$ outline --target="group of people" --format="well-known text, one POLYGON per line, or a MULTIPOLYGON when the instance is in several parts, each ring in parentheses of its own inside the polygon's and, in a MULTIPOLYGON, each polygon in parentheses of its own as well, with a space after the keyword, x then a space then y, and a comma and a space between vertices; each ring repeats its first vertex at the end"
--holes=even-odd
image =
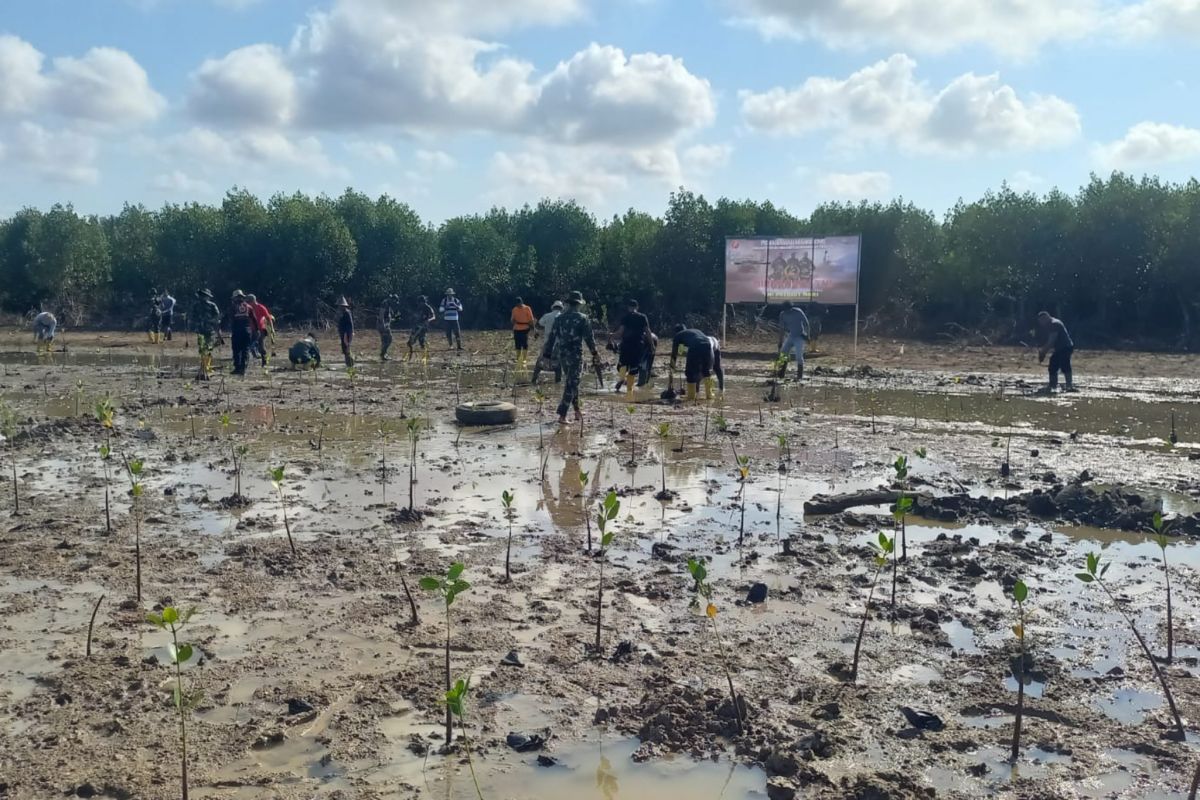
MULTIPOLYGON (((253 294, 248 294, 237 288, 231 295, 229 317, 233 367, 233 375, 244 375, 251 355, 258 357, 263 367, 268 365, 271 345, 275 337, 274 318, 267 307, 253 294)), ((192 328, 197 338, 197 346, 200 359, 200 379, 207 379, 212 373, 212 352, 221 340, 220 332, 223 316, 210 289, 197 290, 195 303, 189 316, 192 328)))
POLYGON ((152 288, 150 294, 150 309, 147 329, 148 337, 151 343, 158 343, 162 341, 171 341, 172 337, 176 304, 176 300, 166 288, 160 292, 156 288, 152 288))
MULTIPOLYGON (((393 341, 392 331, 398 322, 402 324, 408 317, 410 334, 408 339, 406 360, 410 360, 419 346, 423 361, 428 359, 428 334, 437 321, 437 313, 441 313, 449 349, 463 350, 459 318, 464 306, 452 287, 447 289, 436 314, 425 295, 418 296, 408 309, 404 309, 401 299, 397 294, 390 294, 385 297, 377 313, 377 327, 380 337, 380 361, 389 361, 388 353, 393 341)), ((347 353, 345 345, 342 352, 347 353)))

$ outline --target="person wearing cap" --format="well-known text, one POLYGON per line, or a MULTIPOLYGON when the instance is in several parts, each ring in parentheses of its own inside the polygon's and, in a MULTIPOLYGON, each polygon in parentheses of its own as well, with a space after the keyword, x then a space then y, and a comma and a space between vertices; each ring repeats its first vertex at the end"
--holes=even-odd
POLYGON ((715 372, 719 380, 720 390, 724 391, 724 373, 720 363, 719 341, 697 329, 679 324, 675 326, 670 362, 671 369, 675 370, 680 348, 686 349, 686 359, 684 368, 687 400, 697 400, 700 381, 704 379, 706 399, 712 399, 712 377, 715 372))
POLYGON ((799 300, 792 300, 779 317, 779 337, 778 354, 781 364, 778 375, 779 379, 786 376, 787 362, 782 360, 794 354, 797 362, 797 380, 803 380, 805 365, 805 351, 811 335, 810 323, 806 314, 802 308, 799 300))
POLYGON ((149 301, 150 307, 147 332, 150 343, 158 343, 161 335, 162 321, 162 310, 160 298, 156 288, 152 288, 149 301))
POLYGON ((44 349, 48 354, 52 349, 52 344, 56 334, 57 324, 56 318, 51 312, 43 310, 34 317, 33 324, 36 351, 40 354, 44 349))
POLYGON ((531 382, 536 385, 541 371, 545 369, 553 369, 556 383, 561 382, 562 374, 561 367, 549 347, 551 331, 557 318, 563 313, 564 305, 562 301, 556 300, 552 305, 551 310, 539 318, 535 328, 535 335, 539 331, 545 334, 545 338, 531 376, 531 382))
POLYGON ((355 363, 351 350, 355 330, 353 316, 351 312, 350 305, 344 296, 338 298, 336 306, 341 310, 337 325, 341 350, 344 358, 345 366, 350 367, 355 363))
POLYGON ((309 333, 305 338, 294 343, 288 350, 288 357, 294 370, 298 365, 303 365, 311 369, 320 368, 321 358, 320 350, 316 343, 314 334, 309 333))
POLYGON ((536 318, 531 307, 525 304, 522 298, 518 296, 510 315, 513 333, 514 345, 518 370, 524 370, 527 361, 529 334, 536 318))
POLYGON ((239 289, 233 293, 231 301, 231 311, 230 320, 233 367, 232 374, 237 375, 245 375, 251 347, 255 337, 255 327, 251 304, 246 294, 239 289))
POLYGON ((380 361, 388 361, 388 351, 393 342, 392 327, 396 311, 395 305, 399 299, 393 294, 388 294, 384 299, 380 306, 377 316, 377 328, 380 338, 380 361))
POLYGON ((646 351, 650 349, 650 326, 648 318, 639 311, 639 302, 631 298, 626 303, 626 311, 615 334, 618 343, 618 376, 624 384, 628 395, 632 395, 646 357, 646 351))
POLYGON ((167 341, 172 341, 172 333, 176 300, 167 289, 164 289, 159 296, 159 303, 161 310, 161 321, 163 333, 163 338, 167 341))
POLYGON ((273 344, 275 336, 274 327, 274 318, 267 307, 259 301, 254 293, 247 295, 254 324, 253 328, 252 349, 256 351, 260 357, 262 366, 267 367, 269 357, 268 337, 273 344))
POLYGON ((196 291, 196 299, 189 316, 191 327, 196 336, 198 352, 200 360, 200 368, 198 376, 199 380, 208 380, 212 372, 212 354, 219 332, 222 315, 214 300, 212 292, 206 288, 196 291))
POLYGON ((1058 388, 1058 372, 1062 373, 1064 380, 1063 392, 1076 392, 1073 382, 1072 356, 1074 349, 1074 342, 1062 321, 1054 317, 1046 310, 1038 313, 1038 325, 1043 338, 1043 343, 1039 351, 1039 363, 1043 362, 1049 353, 1050 357, 1048 368, 1048 385, 1040 390, 1040 394, 1051 394, 1058 388))
POLYGON ((562 397, 557 410, 559 424, 567 425, 567 410, 573 407, 575 420, 583 420, 579 399, 579 390, 583 367, 582 348, 585 343, 590 351, 594 362, 599 362, 599 357, 590 320, 581 310, 585 303, 583 296, 579 291, 572 291, 568 297, 567 308, 555 321, 546 346, 557 355, 564 376, 562 397))
POLYGON ((411 361, 415 345, 419 344, 422 351, 422 359, 426 364, 428 360, 427 333, 430 327, 436 320, 436 315, 426 296, 418 296, 411 312, 413 323, 407 344, 408 350, 406 361, 411 361))
POLYGON ((448 347, 452 348, 457 344, 457 350, 461 352, 463 348, 461 339, 460 316, 463 309, 463 304, 457 297, 453 288, 447 288, 439 307, 445 325, 448 347))

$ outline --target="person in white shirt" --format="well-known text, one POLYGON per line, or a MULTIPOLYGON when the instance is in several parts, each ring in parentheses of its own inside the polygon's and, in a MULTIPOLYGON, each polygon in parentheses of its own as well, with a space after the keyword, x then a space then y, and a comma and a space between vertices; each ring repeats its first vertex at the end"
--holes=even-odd
POLYGON ((551 342, 550 333, 557 318, 563 313, 564 305, 561 301, 555 301, 550 310, 537 321, 536 329, 545 335, 542 349, 536 362, 531 377, 531 382, 536 385, 540 372, 544 369, 550 369, 554 371, 556 384, 561 382, 562 373, 561 368, 547 346, 551 342))
POLYGON ((35 316, 33 324, 36 346, 39 353, 44 349, 48 354, 52 349, 52 343, 55 337, 57 325, 57 321, 54 315, 47 311, 43 311, 35 316))
POLYGON ((448 288, 439 306, 439 311, 442 315, 446 328, 448 345, 451 349, 457 344, 457 350, 461 352, 463 348, 461 339, 460 314, 463 309, 463 303, 457 298, 453 288, 448 288))
POLYGON ((159 298, 159 303, 162 316, 162 327, 165 340, 170 341, 172 337, 173 317, 177 300, 170 294, 169 290, 164 289, 159 298))

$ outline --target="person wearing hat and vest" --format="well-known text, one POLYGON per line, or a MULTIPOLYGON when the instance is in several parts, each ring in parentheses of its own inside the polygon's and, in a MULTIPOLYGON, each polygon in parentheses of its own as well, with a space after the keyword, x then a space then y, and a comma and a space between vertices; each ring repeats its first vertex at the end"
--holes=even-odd
POLYGON ((344 358, 344 362, 347 367, 353 366, 355 362, 351 350, 354 334, 354 322, 349 303, 343 295, 338 300, 336 305, 341 311, 337 325, 341 350, 344 358))
POLYGON ((516 297, 516 302, 511 312, 510 318, 512 326, 517 365, 517 370, 524 370, 527 361, 529 334, 536 318, 530 306, 526 305, 521 297, 516 297))
POLYGON ((593 362, 599 362, 599 357, 590 320, 581 310, 585 302, 580 291, 572 291, 567 300, 567 309, 555 321, 546 346, 557 355, 564 377, 563 394, 557 410, 559 424, 567 425, 567 410, 573 408, 576 421, 583 419, 579 399, 579 390, 583 367, 582 348, 585 343, 591 353, 593 362))
POLYGON ((414 345, 419 344, 422 351, 422 359, 425 364, 428 360, 427 335, 429 328, 436 320, 436 316, 426 297, 419 295, 412 310, 413 324, 407 344, 408 350, 406 361, 411 361, 414 350, 414 345))
POLYGON ((196 336, 197 345, 200 361, 199 380, 208 380, 212 374, 213 351, 219 332, 222 314, 214 301, 212 292, 206 288, 196 291, 196 299, 189 316, 191 327, 196 336))
POLYGON ((453 288, 447 288, 439 307, 445 325, 448 347, 453 348, 457 343, 457 350, 461 352, 463 348, 461 340, 460 315, 463 309, 463 304, 457 297, 453 288))
POLYGON ((540 330, 546 337, 535 364, 530 381, 536 385, 541 371, 545 369, 553 369, 556 383, 561 382, 562 374, 561 368, 549 347, 551 331, 557 318, 563 313, 564 305, 562 301, 556 300, 552 305, 551 310, 539 318, 535 329, 535 333, 540 330))
POLYGON ((380 361, 388 361, 388 351, 393 341, 392 328, 398 302, 398 298, 393 294, 389 294, 384 298, 377 315, 377 327, 380 338, 380 361))
POLYGON ((239 289, 234 291, 231 300, 231 319, 230 323, 233 366, 232 374, 237 375, 245 375, 251 347, 254 340, 255 325, 252 310, 252 305, 246 294, 239 289))

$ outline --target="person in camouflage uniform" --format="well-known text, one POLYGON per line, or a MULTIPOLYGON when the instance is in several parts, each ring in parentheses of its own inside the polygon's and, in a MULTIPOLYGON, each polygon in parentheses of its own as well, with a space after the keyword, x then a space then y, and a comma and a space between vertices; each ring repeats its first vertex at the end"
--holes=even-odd
POLYGON ((212 292, 206 288, 196 291, 196 300, 190 315, 193 330, 196 334, 200 363, 199 379, 208 380, 212 371, 212 352, 218 336, 220 322, 222 317, 220 310, 214 302, 212 292))
POLYGON ((599 359, 591 323, 581 309, 585 302, 581 293, 575 290, 567 298, 568 309, 556 319, 546 345, 548 351, 557 353, 564 377, 562 398, 557 410, 560 424, 567 424, 566 414, 569 407, 573 407, 576 421, 582 419, 579 401, 579 391, 583 368, 582 348, 585 343, 591 353, 594 362, 599 359))

